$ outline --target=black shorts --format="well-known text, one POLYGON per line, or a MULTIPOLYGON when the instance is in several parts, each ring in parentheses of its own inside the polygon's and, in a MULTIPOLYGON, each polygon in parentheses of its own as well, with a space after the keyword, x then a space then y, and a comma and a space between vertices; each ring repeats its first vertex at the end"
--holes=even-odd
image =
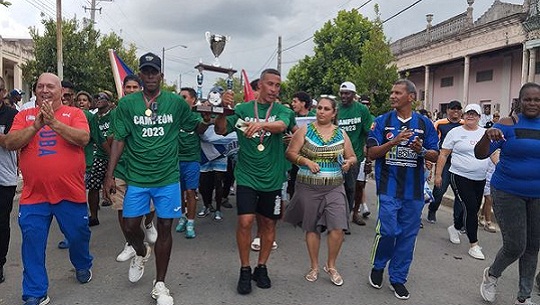
POLYGON ((102 187, 105 175, 107 170, 108 164, 108 160, 104 159, 94 158, 91 170, 86 181, 86 188, 90 190, 100 190, 102 187))
POLYGON ((238 185, 236 191, 237 213, 238 215, 251 214, 261 214, 261 215, 271 219, 280 219, 282 215, 281 189, 265 192, 267 191, 258 191, 246 186, 238 185))

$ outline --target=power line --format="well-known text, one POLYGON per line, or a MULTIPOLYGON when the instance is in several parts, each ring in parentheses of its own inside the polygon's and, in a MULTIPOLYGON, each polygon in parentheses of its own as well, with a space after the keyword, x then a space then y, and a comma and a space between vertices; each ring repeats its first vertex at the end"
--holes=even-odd
POLYGON ((257 75, 261 73, 263 69, 265 69, 266 66, 274 59, 277 54, 277 47, 272 53, 268 59, 259 70, 256 74, 257 74, 257 75))
POLYGON ((27 2, 31 5, 35 7, 37 9, 42 13, 52 18, 54 18, 55 14, 55 12, 52 12, 46 9, 49 7, 45 6, 41 6, 35 2, 31 2, 31 0, 24 0, 27 2))
POLYGON ((405 8, 393 15, 386 19, 382 22, 383 24, 392 19, 398 16, 409 9, 413 7, 419 3, 423 1, 424 0, 417 0, 417 1, 405 8))

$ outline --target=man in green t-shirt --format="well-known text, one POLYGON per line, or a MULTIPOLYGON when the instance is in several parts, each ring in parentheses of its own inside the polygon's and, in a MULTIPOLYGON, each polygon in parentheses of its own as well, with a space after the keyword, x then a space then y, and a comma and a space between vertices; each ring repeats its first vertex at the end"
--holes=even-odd
POLYGON ((141 227, 142 217, 150 212, 150 198, 156 209, 158 236, 155 244, 156 262, 156 278, 152 291, 152 296, 160 304, 172 304, 173 300, 164 282, 172 247, 172 237, 171 233, 173 220, 182 216, 178 161, 178 139, 180 130, 204 132, 211 120, 207 116, 203 122, 192 111, 183 98, 173 93, 159 90, 163 76, 161 72, 161 59, 153 53, 146 53, 139 60, 139 75, 145 87, 142 92, 133 93, 122 98, 119 102, 114 119, 115 137, 112 144, 109 164, 105 179, 105 190, 112 193, 116 189, 113 172, 122 153, 125 159, 126 167, 125 179, 128 186, 124 199, 123 214, 128 241, 136 251, 136 256, 132 258, 129 271, 129 280, 136 283, 143 275, 145 262, 150 258, 151 247, 144 243, 144 232, 141 227))
MULTIPOLYGON (((271 287, 271 282, 268 276, 266 264, 271 251, 272 244, 275 239, 275 227, 282 214, 281 191, 285 169, 283 136, 290 122, 290 114, 286 107, 276 102, 280 90, 281 80, 280 73, 274 69, 267 69, 262 72, 259 82, 260 91, 257 99, 237 105, 234 114, 226 117, 220 114, 216 119, 215 133, 224 135, 233 131, 237 131, 239 144, 238 161, 235 170, 235 176, 237 183, 237 210, 238 218, 236 235, 241 265, 240 276, 237 288, 239 294, 249 294, 251 290, 251 280, 256 281, 257 287, 265 289, 271 287), (257 217, 262 241, 257 265, 252 275, 249 257, 252 225, 257 217)), ((226 105, 232 105, 232 92, 225 92, 222 99, 226 105)))
MULTIPOLYGON (((349 206, 349 211, 353 211, 354 205, 356 186, 356 181, 359 170, 359 165, 364 159, 364 150, 366 139, 373 121, 368 108, 355 100, 356 96, 356 86, 351 82, 346 81, 340 85, 340 95, 341 101, 338 107, 338 124, 340 128, 346 132, 350 139, 358 161, 348 172, 344 174, 344 184, 349 206)), ((355 217, 353 220, 356 224, 365 225, 365 221, 360 217, 355 217)))

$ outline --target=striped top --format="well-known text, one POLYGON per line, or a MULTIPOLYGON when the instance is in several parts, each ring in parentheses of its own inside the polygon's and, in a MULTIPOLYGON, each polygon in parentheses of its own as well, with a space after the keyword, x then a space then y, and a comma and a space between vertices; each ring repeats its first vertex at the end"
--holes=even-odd
POLYGON ((338 160, 338 156, 343 157, 344 149, 344 138, 341 129, 335 127, 333 136, 326 141, 322 137, 312 122, 307 127, 304 144, 300 152, 300 155, 318 164, 321 171, 314 175, 307 166, 299 166, 299 169, 296 182, 314 185, 339 185, 343 183, 343 179, 340 162, 338 160))

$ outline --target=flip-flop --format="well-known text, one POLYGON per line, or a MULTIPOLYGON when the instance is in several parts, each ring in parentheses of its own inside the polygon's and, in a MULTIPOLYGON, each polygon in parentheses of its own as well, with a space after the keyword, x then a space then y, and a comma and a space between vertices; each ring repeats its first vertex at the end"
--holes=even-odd
POLYGON ((251 249, 254 251, 260 251, 260 239, 261 238, 258 237, 254 238, 254 239, 251 244, 251 249))

